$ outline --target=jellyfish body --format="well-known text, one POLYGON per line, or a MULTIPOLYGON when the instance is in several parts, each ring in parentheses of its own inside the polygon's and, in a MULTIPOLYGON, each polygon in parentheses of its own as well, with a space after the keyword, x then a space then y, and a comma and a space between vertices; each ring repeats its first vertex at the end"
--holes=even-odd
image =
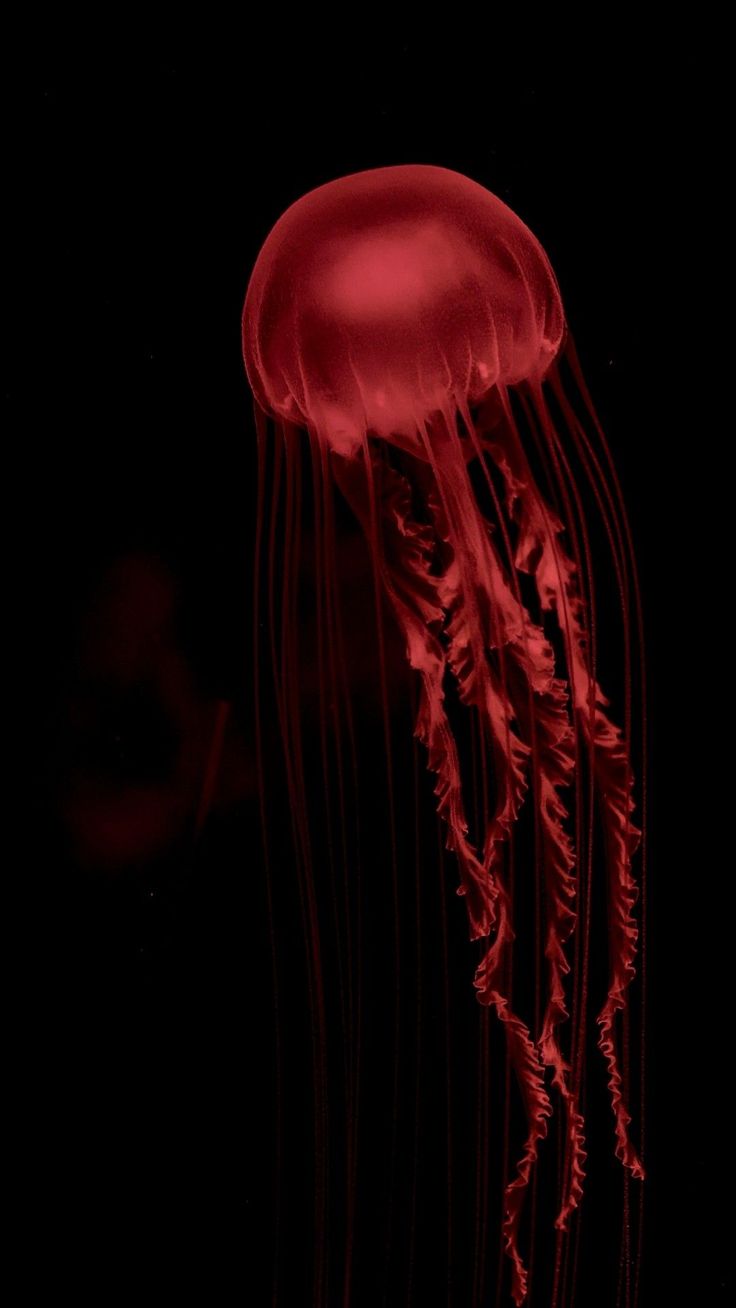
MULTIPOLYGON (((584 422, 561 382, 560 363, 565 358, 591 423, 598 431, 569 341, 558 284, 540 242, 503 202, 470 179, 441 168, 418 165, 377 169, 339 179, 304 196, 282 216, 262 248, 249 285, 243 315, 243 351, 263 437, 265 415, 285 434, 306 428, 315 459, 344 495, 370 543, 377 583, 394 612, 419 689, 415 729, 435 778, 436 805, 457 863, 472 939, 489 939, 473 979, 478 999, 501 1019, 526 1115, 526 1144, 505 1193, 504 1244, 511 1261, 513 1298, 521 1304, 528 1284, 518 1238, 524 1196, 552 1110, 552 1086, 563 1107, 565 1152, 557 1225, 563 1231, 582 1196, 585 1154, 580 1088, 584 1041, 579 1028, 571 1031, 569 1057, 563 1056, 560 1030, 568 1020, 572 937, 581 922, 581 856, 571 827, 584 834, 590 803, 597 805, 604 842, 610 966, 606 998, 598 1017, 600 1049, 606 1058, 617 1155, 631 1175, 644 1176, 630 1136, 616 1016, 625 1010, 637 946, 632 860, 641 834, 632 822, 633 780, 628 739, 605 714, 607 703, 596 681, 590 552, 562 435, 571 436, 583 465, 589 469, 610 537, 625 607, 630 589, 620 514, 584 422), (539 1030, 532 1030, 513 1009, 509 995, 510 955, 514 934, 507 862, 508 841, 524 802, 533 804, 544 893, 545 1004, 539 1030), (445 700, 448 678, 478 727, 483 756, 484 829, 470 834, 461 762, 445 700), (558 491, 555 504, 538 488, 525 432, 558 491)), ((584 971, 588 950, 575 951, 584 971)))

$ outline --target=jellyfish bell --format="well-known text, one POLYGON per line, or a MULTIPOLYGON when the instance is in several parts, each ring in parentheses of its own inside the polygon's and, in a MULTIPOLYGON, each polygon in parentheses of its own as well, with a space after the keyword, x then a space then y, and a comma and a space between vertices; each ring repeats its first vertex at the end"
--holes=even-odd
MULTIPOLYGON (((377 587, 394 613, 418 687, 415 730, 434 778, 435 804, 457 867, 472 939, 488 940, 473 981, 479 1003, 494 1011, 503 1028, 527 1120, 524 1147, 506 1189, 501 1239, 511 1264, 512 1297, 520 1305, 527 1295, 528 1276, 520 1245, 523 1202, 556 1099, 564 1120, 556 1229, 562 1236, 582 1198, 586 1156, 582 1102, 590 955, 592 872, 600 862, 606 881, 609 970, 605 1000, 597 1016, 614 1120, 614 1151, 629 1175, 643 1178, 642 1162, 629 1134, 628 989, 634 976, 639 931, 633 913, 638 894, 631 864, 642 834, 634 824, 629 708, 625 735, 606 714, 608 703, 597 681, 593 568, 577 469, 582 468, 604 522, 621 599, 626 704, 631 701, 631 605, 638 605, 635 567, 625 515, 608 450, 578 366, 552 267, 537 238, 503 202, 474 181, 444 168, 414 165, 361 172, 318 187, 291 206, 268 235, 251 276, 243 310, 243 354, 254 397, 261 466, 258 540, 264 524, 263 464, 269 436, 282 442, 288 548, 293 556, 299 509, 294 431, 306 429, 314 462, 316 511, 329 520, 331 488, 336 485, 360 524, 371 549, 377 587), (510 1002, 515 893, 508 860, 512 835, 523 806, 532 807, 546 986, 538 1022, 526 1022, 510 1002), (446 699, 448 680, 479 735, 481 764, 475 826, 468 821, 468 784, 446 699), (594 811, 602 831, 602 854, 592 852, 594 811), (482 502, 470 471, 471 462, 486 485, 482 502)), ((294 805, 300 801, 295 682, 287 684, 295 610, 286 566, 280 655, 271 626, 281 725, 294 805)), ((337 632, 334 586, 327 581, 325 645, 337 632)), ((334 543, 324 531, 319 559, 326 574, 334 567, 334 543)), ((315 986, 320 976, 318 944, 312 943, 315 986)), ((305 873, 304 901, 315 892, 305 873)))
POLYGON ((349 176, 317 188, 291 206, 274 227, 262 249, 249 284, 243 315, 243 349, 249 380, 263 411, 315 429, 330 447, 344 453, 358 448, 366 432, 404 445, 424 456, 417 434, 419 424, 459 400, 471 408, 496 388, 543 377, 560 349, 565 329, 559 290, 548 259, 534 235, 502 201, 472 180, 440 167, 418 165, 377 169, 349 176))

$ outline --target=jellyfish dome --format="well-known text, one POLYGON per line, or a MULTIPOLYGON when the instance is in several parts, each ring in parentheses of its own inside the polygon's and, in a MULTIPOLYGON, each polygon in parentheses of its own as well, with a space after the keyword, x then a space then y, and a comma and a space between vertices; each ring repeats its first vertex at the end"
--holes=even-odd
POLYGON ((263 408, 290 421, 313 425, 333 448, 353 448, 365 433, 414 441, 418 423, 459 398, 473 406, 497 384, 509 385, 544 375, 563 341, 564 318, 555 276, 537 239, 503 202, 475 182, 442 168, 418 165, 380 169, 347 177, 316 189, 292 206, 274 227, 261 252, 248 289, 243 322, 244 353, 249 380, 263 408))
MULTIPOLYGON (((583 1196, 586 1158, 582 1087, 587 1048, 588 973, 592 948, 591 883, 599 867, 606 886, 608 979, 596 1020, 611 1102, 613 1147, 628 1176, 643 1178, 641 1158, 630 1137, 628 1001, 639 941, 633 861, 642 833, 632 820, 635 787, 629 706, 624 729, 614 723, 596 674, 595 561, 580 480, 599 512, 620 596, 626 706, 631 704, 632 613, 640 612, 630 533, 612 461, 578 363, 552 267, 538 240, 507 204, 471 179, 441 167, 412 165, 374 169, 327 183, 298 200, 279 219, 261 249, 246 294, 242 323, 244 362, 255 400, 261 461, 278 444, 280 476, 295 477, 294 443, 307 433, 324 515, 336 486, 360 525, 370 546, 377 591, 393 613, 417 687, 415 734, 422 745, 467 912, 471 939, 488 942, 473 977, 477 998, 501 1023, 527 1123, 523 1150, 505 1188, 502 1242, 510 1261, 512 1297, 521 1305, 529 1288, 521 1225, 525 1197, 556 1102, 563 1117, 556 1229, 561 1240, 583 1196), (537 1022, 514 1010, 510 980, 516 915, 508 849, 523 807, 533 810, 544 996, 537 1022), (482 820, 469 820, 468 779, 447 698, 449 684, 478 737, 482 820)), ((281 686, 279 721, 287 753, 300 749, 292 682, 281 686)), ((287 483, 287 535, 293 552, 298 495, 287 483)), ((325 532, 319 558, 326 575, 334 565, 334 548, 325 532)), ((289 631, 273 663, 287 678, 289 631)), ((334 613, 326 600, 326 644, 335 630, 334 613)), ((296 793, 299 771, 292 757, 288 772, 296 793)), ((266 511, 261 477, 258 531, 266 511)))

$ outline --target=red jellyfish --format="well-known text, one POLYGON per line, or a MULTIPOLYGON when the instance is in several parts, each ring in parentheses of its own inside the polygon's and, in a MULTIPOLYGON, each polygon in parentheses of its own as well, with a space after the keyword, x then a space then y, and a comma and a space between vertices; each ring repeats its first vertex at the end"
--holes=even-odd
MULTIPOLYGON (((473 978, 478 1000, 500 1019, 526 1116, 525 1144, 505 1191, 503 1234, 515 1304, 526 1299, 528 1275, 518 1241, 524 1199, 556 1099, 562 1110, 564 1152, 556 1226, 563 1233, 582 1197, 586 1159, 581 1089, 590 944, 593 828, 602 835, 609 959, 606 996, 597 1018, 613 1113, 616 1155, 630 1175, 644 1177, 629 1131, 627 991, 635 972, 638 931, 633 912, 638 895, 631 864, 642 833, 632 822, 631 671, 626 653, 626 730, 613 724, 596 677, 594 554, 578 481, 582 467, 599 508, 620 592, 626 649, 630 648, 630 610, 640 613, 631 543, 618 481, 576 359, 554 273, 538 240, 506 204, 471 179, 440 167, 418 165, 373 169, 322 185, 288 208, 268 236, 252 273, 243 313, 243 356, 255 400, 261 455, 270 436, 281 444, 280 467, 288 482, 299 432, 307 432, 322 496, 334 481, 365 531, 375 568, 376 584, 394 612, 418 686, 415 730, 435 779, 436 804, 454 854, 472 938, 489 941, 473 978), (533 805, 536 852, 542 879, 542 940, 546 985, 539 1029, 533 1030, 513 1008, 508 989, 514 928, 507 860, 510 837, 523 804, 533 805), (470 836, 461 756, 446 701, 448 679, 477 726, 482 764, 484 829, 470 836)), ((286 693, 279 699, 282 731, 294 741, 293 704, 286 693)), ((320 566, 335 565, 324 548, 320 566)))

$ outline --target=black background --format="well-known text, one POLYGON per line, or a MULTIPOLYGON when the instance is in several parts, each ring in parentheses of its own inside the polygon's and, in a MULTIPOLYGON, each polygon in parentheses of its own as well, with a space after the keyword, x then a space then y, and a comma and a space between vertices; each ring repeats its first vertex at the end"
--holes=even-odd
MULTIPOLYGON (((722 556, 713 534, 719 424, 706 412, 713 328, 700 296, 716 243, 702 214, 711 190, 704 144, 710 122, 702 51, 685 40, 678 49, 580 30, 562 44, 509 37, 453 14, 454 31, 443 36, 334 26, 259 35, 156 38, 115 29, 46 32, 42 48, 27 36, 6 52, 11 285, 6 490, 13 576, 20 579, 21 616, 12 629, 23 663, 23 744, 16 769, 32 809, 9 869, 10 1023, 19 1052, 10 1065, 19 1105, 8 1117, 14 1242, 27 1286, 71 1286, 105 1303, 116 1283, 129 1278, 136 1302, 197 1283, 200 1302, 247 1301, 238 1169, 251 1109, 240 1046, 239 914, 260 912, 254 890, 220 901, 217 887, 162 925, 135 892, 81 876, 60 820, 58 799, 70 761, 62 722, 77 633, 106 563, 131 548, 165 558, 184 589, 189 646, 203 696, 244 699, 255 463, 249 397, 240 359, 239 318, 249 271, 272 222, 302 192, 345 172, 402 161, 438 163, 467 173, 500 195, 537 233, 555 266, 580 354, 622 477, 641 569, 652 693, 652 791, 650 1199, 645 1304, 674 1283, 673 1303, 719 1303, 733 1279, 723 1206, 730 1188, 725 1103, 726 880, 731 861, 715 830, 729 670, 728 643, 712 571, 722 556)), ((257 837, 241 818, 209 835, 213 868, 242 841, 243 867, 253 866, 257 837)))

